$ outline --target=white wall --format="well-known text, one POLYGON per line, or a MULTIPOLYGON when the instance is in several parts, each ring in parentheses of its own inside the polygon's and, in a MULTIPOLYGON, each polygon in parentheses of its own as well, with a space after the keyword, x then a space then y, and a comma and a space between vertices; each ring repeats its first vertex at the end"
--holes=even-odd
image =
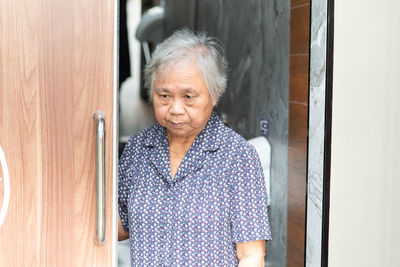
POLYGON ((336 0, 335 5, 334 76, 333 87, 333 108, 331 194, 329 246, 329 266, 400 266, 400 0, 352 0, 342 1, 336 0))

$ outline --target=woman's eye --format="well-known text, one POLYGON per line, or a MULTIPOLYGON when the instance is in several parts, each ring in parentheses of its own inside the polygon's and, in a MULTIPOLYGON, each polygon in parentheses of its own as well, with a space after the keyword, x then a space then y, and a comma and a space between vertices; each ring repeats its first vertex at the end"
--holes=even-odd
POLYGON ((161 98, 165 99, 169 97, 167 96, 169 95, 163 94, 162 93, 161 98))
POLYGON ((192 96, 190 95, 185 95, 185 98, 188 99, 192 99, 192 96))

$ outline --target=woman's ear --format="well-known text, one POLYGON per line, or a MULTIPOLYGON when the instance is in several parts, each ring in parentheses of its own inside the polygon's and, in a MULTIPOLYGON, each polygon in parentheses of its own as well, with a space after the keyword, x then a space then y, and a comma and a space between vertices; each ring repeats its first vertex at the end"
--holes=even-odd
POLYGON ((217 103, 217 98, 215 97, 211 97, 213 109, 216 105, 217 103))

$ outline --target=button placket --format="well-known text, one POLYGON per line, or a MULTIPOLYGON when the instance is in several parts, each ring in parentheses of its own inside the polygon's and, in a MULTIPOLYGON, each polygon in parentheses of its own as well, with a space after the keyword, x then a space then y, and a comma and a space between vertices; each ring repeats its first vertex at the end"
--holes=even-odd
POLYGON ((172 234, 171 230, 172 224, 172 205, 171 201, 172 189, 172 185, 170 184, 166 187, 165 208, 166 208, 165 213, 165 240, 164 261, 167 266, 170 266, 171 262, 171 255, 172 249, 171 251, 172 241, 172 234))
POLYGON ((168 256, 167 258, 168 252, 169 243, 168 238, 168 224, 169 204, 169 199, 168 195, 169 189, 169 185, 164 183, 163 201, 162 205, 163 209, 162 214, 163 221, 161 225, 162 227, 161 231, 162 235, 161 235, 163 240, 162 245, 163 243, 161 256, 162 258, 162 266, 168 266, 168 256))
POLYGON ((169 207, 168 212, 168 224, 169 228, 168 229, 169 249, 167 256, 169 260, 167 261, 171 262, 173 259, 174 247, 173 247, 176 242, 174 242, 174 238, 175 220, 173 219, 176 213, 175 211, 176 207, 176 196, 175 198, 177 188, 175 182, 173 182, 169 188, 168 195, 168 203, 169 207))

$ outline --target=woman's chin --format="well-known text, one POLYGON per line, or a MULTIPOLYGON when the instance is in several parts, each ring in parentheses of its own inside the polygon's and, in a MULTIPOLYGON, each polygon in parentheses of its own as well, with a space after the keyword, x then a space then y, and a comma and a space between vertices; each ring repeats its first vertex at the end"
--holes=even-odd
POLYGON ((172 127, 168 126, 167 129, 167 130, 170 136, 171 135, 176 136, 180 136, 182 137, 188 135, 188 131, 186 130, 182 127, 172 127))
POLYGON ((198 132, 193 130, 191 131, 186 128, 182 127, 183 128, 173 128, 167 127, 168 136, 173 137, 181 138, 188 139, 186 138, 193 139, 197 136, 198 132))

